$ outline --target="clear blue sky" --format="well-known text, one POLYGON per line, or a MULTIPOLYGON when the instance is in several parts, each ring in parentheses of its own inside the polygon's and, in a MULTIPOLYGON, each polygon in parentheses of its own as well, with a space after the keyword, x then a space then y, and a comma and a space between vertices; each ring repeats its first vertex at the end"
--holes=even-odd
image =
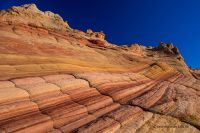
POLYGON ((6 9, 12 6, 16 5, 20 5, 28 3, 36 3, 39 8, 44 11, 47 10, 60 14, 64 19, 68 21, 71 27, 85 31, 86 29, 90 28, 96 31, 102 31, 106 34, 106 38, 109 42, 117 44, 124 44, 139 43, 145 45, 149 45, 153 46, 158 45, 159 41, 167 42, 171 42, 178 47, 182 54, 185 60, 188 65, 194 68, 200 68, 200 0, 56 0, 58 1, 52 0, 0 0, 0 9, 6 9))

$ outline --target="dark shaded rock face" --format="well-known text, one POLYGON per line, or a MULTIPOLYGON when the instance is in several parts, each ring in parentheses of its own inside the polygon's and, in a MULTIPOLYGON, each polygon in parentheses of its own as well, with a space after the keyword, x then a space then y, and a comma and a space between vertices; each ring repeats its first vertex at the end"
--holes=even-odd
POLYGON ((86 33, 78 30, 72 29, 60 16, 48 11, 44 12, 40 11, 34 4, 17 7, 12 7, 10 10, 0 11, 0 133, 67 133, 71 132, 76 133, 178 133, 200 133, 200 81, 197 77, 199 72, 190 70, 183 60, 177 48, 171 44, 161 43, 157 48, 141 46, 137 44, 120 46, 106 42, 104 33, 88 30, 86 33))
POLYGON ((160 46, 158 46, 153 49, 157 51, 164 52, 166 54, 176 55, 180 55, 180 53, 177 47, 176 47, 172 44, 167 44, 163 42, 162 42, 158 45, 160 46))
POLYGON ((190 70, 193 75, 196 79, 200 79, 200 69, 192 69, 190 70))

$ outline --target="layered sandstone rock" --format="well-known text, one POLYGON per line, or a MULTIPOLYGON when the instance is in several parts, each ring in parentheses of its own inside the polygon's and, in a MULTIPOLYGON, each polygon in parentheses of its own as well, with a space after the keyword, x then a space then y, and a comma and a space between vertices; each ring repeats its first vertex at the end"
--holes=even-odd
POLYGON ((191 70, 190 70, 192 74, 195 78, 200 79, 200 70, 198 69, 193 69, 191 70))
POLYGON ((197 71, 193 71, 188 68, 176 47, 170 44, 163 43, 159 46, 154 48, 145 47, 137 44, 129 46, 119 46, 110 43, 105 40, 105 34, 102 32, 94 32, 91 30, 84 32, 70 28, 66 22, 64 22, 60 16, 49 12, 41 12, 34 4, 17 7, 12 7, 11 9, 0 12, 0 118, 0 132, 11 133, 11 132, 22 133, 66 133, 70 132, 91 133, 99 132, 104 133, 109 133, 113 132, 120 133, 158 133, 162 132, 185 133, 199 133, 200 125, 200 82, 197 71))

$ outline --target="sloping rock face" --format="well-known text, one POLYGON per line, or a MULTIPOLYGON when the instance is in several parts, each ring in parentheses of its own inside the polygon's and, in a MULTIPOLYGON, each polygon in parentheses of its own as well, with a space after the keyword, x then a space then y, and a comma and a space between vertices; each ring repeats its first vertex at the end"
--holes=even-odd
POLYGON ((110 43, 105 40, 105 34, 102 32, 94 32, 91 30, 84 32, 70 28, 68 24, 62 20, 61 16, 48 12, 41 12, 34 4, 17 7, 12 7, 11 9, 0 12, 0 132, 5 133, 67 133, 71 132, 84 133, 157 133, 165 132, 174 133, 200 133, 200 81, 191 71, 184 62, 177 48, 171 45, 163 44, 155 48, 148 48, 137 44, 129 46, 118 46, 110 43))
POLYGON ((198 79, 200 79, 200 69, 191 69, 191 72, 194 77, 198 79))

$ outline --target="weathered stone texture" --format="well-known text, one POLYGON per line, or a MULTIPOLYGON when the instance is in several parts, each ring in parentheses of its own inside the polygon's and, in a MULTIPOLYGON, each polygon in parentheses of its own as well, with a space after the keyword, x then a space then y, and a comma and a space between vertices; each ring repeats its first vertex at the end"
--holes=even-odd
POLYGON ((71 132, 88 133, 159 133, 163 132, 176 133, 199 133, 200 125, 200 81, 198 77, 198 71, 190 70, 184 61, 176 47, 171 44, 167 44, 163 43, 159 46, 154 48, 146 47, 136 44, 129 46, 119 46, 110 43, 105 40, 105 34, 102 32, 94 32, 91 30, 84 32, 70 28, 68 24, 58 15, 48 11, 44 12, 40 11, 34 4, 31 4, 0 11, 0 132, 4 133, 67 133, 71 132))

